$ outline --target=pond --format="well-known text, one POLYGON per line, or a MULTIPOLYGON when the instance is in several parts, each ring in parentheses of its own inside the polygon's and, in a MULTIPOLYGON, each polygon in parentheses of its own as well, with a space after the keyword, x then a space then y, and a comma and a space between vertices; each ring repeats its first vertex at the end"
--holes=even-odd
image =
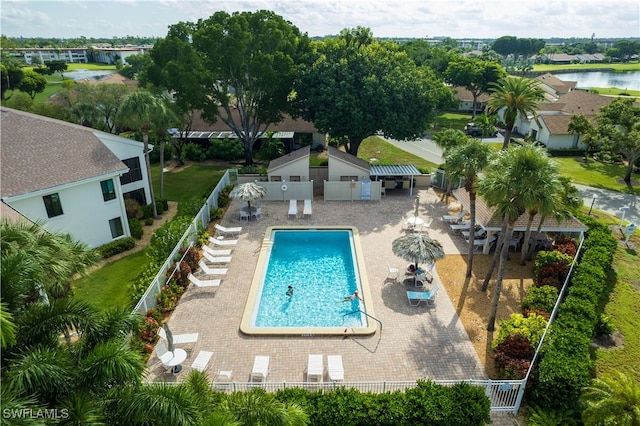
POLYGON ((578 81, 577 88, 586 89, 593 87, 598 88, 614 88, 633 90, 640 90, 640 72, 636 71, 617 72, 607 71, 592 71, 590 72, 558 73, 554 73, 555 76, 564 81, 578 81))
POLYGON ((98 70, 78 69, 78 70, 63 72, 65 78, 70 78, 74 80, 74 81, 91 78, 98 79, 107 75, 115 73, 115 70, 98 70))

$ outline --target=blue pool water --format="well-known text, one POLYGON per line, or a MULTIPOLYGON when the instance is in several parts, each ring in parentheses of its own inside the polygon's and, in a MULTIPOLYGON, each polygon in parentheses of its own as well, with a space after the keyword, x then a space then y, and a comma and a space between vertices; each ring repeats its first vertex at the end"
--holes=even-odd
POLYGON ((360 309, 364 310, 364 303, 357 299, 344 302, 344 297, 358 290, 362 298, 354 252, 351 230, 275 230, 272 235, 272 244, 259 296, 254 324, 257 327, 360 327, 366 324, 366 319, 359 314, 344 315, 360 309), (292 297, 287 296, 288 285, 294 286, 292 297))

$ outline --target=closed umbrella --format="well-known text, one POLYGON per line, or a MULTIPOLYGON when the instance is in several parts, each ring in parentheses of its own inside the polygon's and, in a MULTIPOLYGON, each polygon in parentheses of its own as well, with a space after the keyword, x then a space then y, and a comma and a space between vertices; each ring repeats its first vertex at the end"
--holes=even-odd
POLYGON ((173 353, 175 349, 174 343, 173 340, 173 336, 168 324, 169 323, 166 323, 162 326, 164 327, 166 336, 167 342, 168 351, 173 353))
POLYGON ((438 241, 431 238, 426 234, 416 232, 403 235, 396 239, 392 243, 392 250, 394 254, 414 264, 417 270, 419 263, 433 264, 438 260, 444 258, 445 255, 442 246, 438 241))
POLYGON ((253 182, 249 182, 243 184, 237 185, 229 194, 230 198, 243 201, 247 201, 249 209, 251 209, 250 202, 261 199, 267 194, 267 189, 253 182))
POLYGON ((420 201, 419 196, 416 196, 416 203, 414 215, 414 218, 417 218, 419 214, 419 203, 420 201))

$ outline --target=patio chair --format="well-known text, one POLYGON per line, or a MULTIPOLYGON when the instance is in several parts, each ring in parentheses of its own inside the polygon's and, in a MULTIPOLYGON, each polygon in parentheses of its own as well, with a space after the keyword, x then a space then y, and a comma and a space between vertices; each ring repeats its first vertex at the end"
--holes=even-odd
MULTIPOLYGON (((220 279, 200 279, 192 274, 191 272, 188 276, 189 281, 194 285, 199 288, 206 287, 216 287, 220 285, 221 281, 220 279)), ((210 275, 215 275, 213 274, 207 274, 210 275)))
POLYGON ((454 232, 471 229, 470 228, 470 222, 466 221, 465 222, 455 223, 456 224, 451 224, 450 227, 454 232))
POLYGON ((208 253, 205 251, 203 251, 203 257, 210 263, 229 263, 231 260, 231 256, 213 256, 208 253))
POLYGON ((233 236, 237 236, 242 230, 242 227, 230 227, 228 228, 223 226, 219 224, 215 224, 214 226, 216 230, 220 232, 222 234, 228 234, 233 236))
POLYGON ((208 351, 200 351, 192 363, 191 368, 201 372, 204 372, 207 368, 207 366, 213 354, 212 352, 208 351))
POLYGON ((428 306, 435 306, 435 298, 438 288, 437 286, 433 286, 430 290, 422 292, 411 291, 407 291, 407 296, 410 306, 419 306, 421 302, 425 302, 428 306))
POLYGON ((254 209, 256 210, 252 210, 251 213, 250 217, 255 217, 256 221, 257 220, 260 218, 262 218, 262 208, 263 207, 259 206, 254 209))
MULTIPOLYGON (((197 343, 199 334, 197 333, 184 333, 182 334, 172 334, 172 340, 174 345, 182 345, 194 343, 197 343)), ((165 330, 163 327, 159 327, 157 333, 159 337, 165 341, 167 341, 167 335, 165 330)))
POLYGON ((442 217, 445 222, 457 223, 458 222, 465 216, 466 212, 467 211, 462 210, 456 215, 443 215, 442 217))
POLYGON ((297 218, 298 214, 297 205, 297 200, 291 199, 293 200, 290 200, 288 213, 289 219, 292 216, 296 218, 297 218))
POLYGON ((307 382, 315 381, 318 382, 322 382, 323 380, 324 369, 323 362, 323 354, 311 354, 308 356, 307 373, 307 382))
POLYGON ((212 268, 207 265, 203 260, 200 260, 198 265, 202 270, 204 274, 209 275, 226 275, 228 268, 212 268))
POLYGON ((327 355, 327 368, 329 380, 334 381, 344 381, 344 371, 342 359, 342 355, 327 355))
POLYGON ((303 215, 305 217, 311 217, 312 213, 312 203, 311 205, 312 200, 310 199, 306 199, 304 200, 303 215))
POLYGON ((218 246, 229 246, 236 245, 238 241, 237 239, 228 240, 217 238, 209 237, 208 240, 211 243, 218 246))
POLYGON ((267 379, 269 372, 269 366, 270 356, 255 356, 254 362, 250 377, 250 382, 254 382, 256 381, 263 382, 267 379))
POLYGON ((250 218, 250 214, 246 210, 240 209, 239 212, 239 220, 245 220, 248 222, 250 218))
POLYGON ((230 249, 226 249, 218 250, 210 248, 207 244, 202 246, 203 251, 211 255, 212 256, 227 256, 231 255, 232 250, 230 249))
MULTIPOLYGON (((486 230, 484 228, 480 227, 479 229, 474 232, 474 238, 479 238, 486 234, 486 230)), ((464 238, 468 240, 471 233, 471 231, 469 230, 463 230, 461 232, 464 238)))
POLYGON ((396 282, 399 276, 399 269, 395 267, 391 267, 388 263, 388 272, 387 279, 392 279, 396 282))

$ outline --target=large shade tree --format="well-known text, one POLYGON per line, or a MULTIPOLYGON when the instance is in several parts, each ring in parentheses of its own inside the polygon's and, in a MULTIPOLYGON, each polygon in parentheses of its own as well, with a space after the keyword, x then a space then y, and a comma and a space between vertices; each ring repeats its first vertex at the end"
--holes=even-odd
POLYGON ((539 103, 543 98, 543 91, 539 86, 537 80, 511 76, 500 80, 499 82, 491 84, 491 92, 487 107, 488 113, 501 112, 503 121, 505 126, 505 132, 503 145, 503 149, 507 149, 509 145, 513 128, 519 114, 524 117, 531 115, 536 116, 539 103))
POLYGON ((433 116, 440 99, 451 92, 435 76, 431 70, 425 67, 420 67, 394 44, 376 41, 367 28, 344 29, 338 37, 316 42, 306 64, 302 67, 295 91, 297 105, 303 117, 313 122, 319 131, 339 140, 350 154, 356 155, 363 139, 380 132, 387 137, 400 140, 414 139, 422 135, 433 116))

